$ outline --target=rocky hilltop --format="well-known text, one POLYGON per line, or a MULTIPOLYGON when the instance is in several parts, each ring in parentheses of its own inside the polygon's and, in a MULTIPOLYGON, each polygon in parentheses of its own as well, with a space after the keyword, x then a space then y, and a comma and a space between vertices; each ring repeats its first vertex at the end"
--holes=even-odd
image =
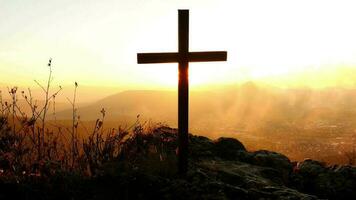
POLYGON ((28 185, 16 186, 3 183, 0 188, 2 200, 7 198, 14 191, 19 198, 62 199, 302 199, 306 200, 319 199, 356 199, 356 168, 352 166, 328 166, 323 163, 308 159, 301 162, 291 162, 285 155, 265 150, 251 152, 246 149, 242 143, 235 139, 229 138, 220 138, 214 141, 205 137, 190 135, 190 154, 189 171, 185 180, 176 176, 176 158, 177 136, 175 129, 162 127, 152 131, 152 134, 137 135, 126 141, 122 146, 122 153, 116 161, 103 164, 100 169, 90 178, 77 177, 73 175, 65 177, 57 177, 49 183, 32 182, 29 190, 28 185))

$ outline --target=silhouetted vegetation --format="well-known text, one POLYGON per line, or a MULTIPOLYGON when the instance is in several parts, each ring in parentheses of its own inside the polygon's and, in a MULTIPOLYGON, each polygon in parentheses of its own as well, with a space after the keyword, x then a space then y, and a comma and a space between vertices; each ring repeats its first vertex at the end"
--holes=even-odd
POLYGON ((96 120, 93 126, 91 133, 87 130, 87 134, 80 136, 78 131, 81 121, 76 106, 76 94, 78 86, 76 81, 74 85, 74 91, 72 99, 67 98, 72 107, 72 121, 70 127, 62 126, 56 119, 55 100, 62 90, 61 86, 52 93, 52 83, 53 79, 52 70, 52 58, 48 63, 48 68, 49 72, 47 81, 44 85, 35 80, 38 86, 42 89, 44 96, 44 102, 40 107, 38 101, 32 97, 32 93, 30 88, 26 91, 19 91, 17 87, 8 88, 8 92, 11 98, 11 102, 4 101, 0 92, 0 103, 1 107, 0 120, 0 172, 1 176, 12 177, 19 179, 30 176, 53 176, 58 173, 67 172, 73 172, 88 176, 92 176, 104 163, 117 159, 122 151, 122 143, 135 137, 143 134, 152 129, 153 123, 145 123, 141 124, 138 115, 136 121, 131 127, 121 127, 104 130, 105 110, 100 110, 101 118, 96 120), (18 104, 19 95, 25 100, 31 111, 28 116, 18 104), (55 120, 48 121, 47 118, 51 110, 55 120))

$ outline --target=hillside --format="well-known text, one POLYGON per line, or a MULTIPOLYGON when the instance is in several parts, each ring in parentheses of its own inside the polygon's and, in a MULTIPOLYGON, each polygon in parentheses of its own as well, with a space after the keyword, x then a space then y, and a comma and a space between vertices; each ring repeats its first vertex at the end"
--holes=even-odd
POLYGON ((264 150, 254 151, 247 151, 243 144, 236 139, 228 138, 220 138, 214 141, 205 137, 190 135, 190 163, 187 178, 180 178, 176 176, 176 158, 177 134, 176 130, 165 127, 160 127, 149 134, 141 135, 136 135, 121 145, 124 150, 119 156, 117 160, 101 164, 93 177, 89 178, 81 177, 74 174, 63 174, 58 176, 37 178, 33 177, 23 182, 17 183, 1 180, 0 185, 0 192, 2 200, 11 197, 33 199, 145 199, 249 199, 301 199, 305 200, 324 199, 356 199, 356 168, 351 166, 327 166, 321 162, 308 159, 298 163, 291 162, 287 157, 279 153, 264 150))

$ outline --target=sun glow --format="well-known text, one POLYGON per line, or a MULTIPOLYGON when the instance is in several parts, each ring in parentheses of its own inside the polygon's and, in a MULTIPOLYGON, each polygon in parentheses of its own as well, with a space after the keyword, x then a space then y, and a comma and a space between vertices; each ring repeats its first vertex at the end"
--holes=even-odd
MULTIPOLYGON (((226 83, 226 77, 225 75, 229 68, 228 66, 224 66, 224 63, 219 62, 213 63, 207 63, 201 62, 203 63, 189 63, 189 83, 193 88, 203 86, 213 82, 216 83, 226 83)), ((143 65, 139 66, 146 75, 146 80, 151 84, 163 87, 163 88, 174 89, 177 87, 178 81, 178 64, 153 64, 149 65, 143 65)))

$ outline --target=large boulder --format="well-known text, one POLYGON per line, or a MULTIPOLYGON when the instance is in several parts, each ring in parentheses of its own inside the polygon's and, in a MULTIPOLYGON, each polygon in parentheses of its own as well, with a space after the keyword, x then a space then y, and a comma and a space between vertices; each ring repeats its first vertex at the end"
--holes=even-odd
POLYGON ((299 173, 300 174, 304 176, 313 177, 315 177, 322 173, 324 173, 328 170, 325 167, 325 163, 322 162, 309 159, 304 160, 304 161, 297 164, 297 169, 299 173))
POLYGON ((246 149, 242 143, 236 139, 232 138, 228 138, 222 137, 214 141, 214 151, 217 156, 224 159, 232 160, 236 160, 240 158, 245 155, 246 149))
POLYGON ((291 172, 293 167, 292 163, 290 162, 289 158, 284 155, 279 153, 266 150, 261 150, 253 152, 252 153, 252 158, 251 162, 256 165, 270 167, 277 169, 285 170, 291 172))
POLYGON ((198 136, 190 135, 189 140, 189 148, 190 156, 194 159, 204 159, 211 158, 215 156, 214 151, 214 143, 208 138, 202 136, 198 136))
POLYGON ((289 181, 289 177, 293 170, 293 166, 289 159, 284 155, 279 153, 274 152, 265 150, 258 150, 260 151, 252 152, 250 157, 249 158, 246 162, 256 165, 265 167, 265 169, 263 175, 268 178, 275 180, 281 181, 287 185, 289 181))

